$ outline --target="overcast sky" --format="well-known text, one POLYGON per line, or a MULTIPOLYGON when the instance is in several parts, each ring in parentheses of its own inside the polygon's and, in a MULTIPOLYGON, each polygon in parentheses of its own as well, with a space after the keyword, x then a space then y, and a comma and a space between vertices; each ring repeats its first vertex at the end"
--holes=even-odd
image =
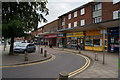
POLYGON ((39 23, 38 27, 40 27, 44 25, 57 19, 58 17, 59 16, 65 13, 78 7, 88 2, 93 1, 91 0, 86 0, 88 1, 84 0, 48 0, 48 2, 47 6, 49 10, 49 15, 46 16, 46 19, 49 21, 46 23, 39 23))

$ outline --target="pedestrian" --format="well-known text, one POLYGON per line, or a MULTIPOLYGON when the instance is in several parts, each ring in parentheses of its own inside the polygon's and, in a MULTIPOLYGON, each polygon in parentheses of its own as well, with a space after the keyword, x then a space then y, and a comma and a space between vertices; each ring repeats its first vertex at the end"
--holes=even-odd
POLYGON ((77 45, 78 50, 81 50, 81 47, 79 42, 77 45))
POLYGON ((50 42, 49 45, 50 48, 52 48, 52 42, 50 42))
POLYGON ((59 41, 57 44, 59 48, 59 41))

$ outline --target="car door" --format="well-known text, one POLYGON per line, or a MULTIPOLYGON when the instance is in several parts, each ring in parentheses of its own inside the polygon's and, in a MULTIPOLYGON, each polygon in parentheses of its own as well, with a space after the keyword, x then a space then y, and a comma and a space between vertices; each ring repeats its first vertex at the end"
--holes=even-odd
POLYGON ((28 44, 27 49, 28 52, 31 52, 31 44, 28 44))

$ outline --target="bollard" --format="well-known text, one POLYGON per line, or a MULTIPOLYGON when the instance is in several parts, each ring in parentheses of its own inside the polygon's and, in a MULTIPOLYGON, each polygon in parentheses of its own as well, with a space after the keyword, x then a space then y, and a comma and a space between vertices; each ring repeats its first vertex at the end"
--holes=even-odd
POLYGON ((81 48, 79 48, 79 54, 81 54, 81 48))
POLYGON ((95 53, 95 61, 98 61, 98 53, 95 53))
POLYGON ((64 46, 62 44, 62 52, 64 50, 64 46))
POLYGON ((57 80, 68 80, 68 76, 69 76, 67 72, 60 72, 59 77, 59 79, 57 80))
POLYGON ((25 61, 28 61, 28 54, 25 50, 25 61))
POLYGON ((43 52, 43 48, 41 48, 41 55, 43 52))
POLYGON ((44 50, 44 57, 47 57, 47 52, 48 51, 44 50))

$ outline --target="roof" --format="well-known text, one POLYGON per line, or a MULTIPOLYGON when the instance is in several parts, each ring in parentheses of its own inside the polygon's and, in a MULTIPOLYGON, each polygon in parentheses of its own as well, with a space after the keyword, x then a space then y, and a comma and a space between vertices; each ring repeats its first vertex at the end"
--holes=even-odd
MULTIPOLYGON (((48 25, 58 20, 59 19, 56 19, 52 21, 40 27, 40 28, 43 27, 44 29, 44 26, 48 25)), ((39 28, 38 27, 38 29, 39 29, 39 28)))

